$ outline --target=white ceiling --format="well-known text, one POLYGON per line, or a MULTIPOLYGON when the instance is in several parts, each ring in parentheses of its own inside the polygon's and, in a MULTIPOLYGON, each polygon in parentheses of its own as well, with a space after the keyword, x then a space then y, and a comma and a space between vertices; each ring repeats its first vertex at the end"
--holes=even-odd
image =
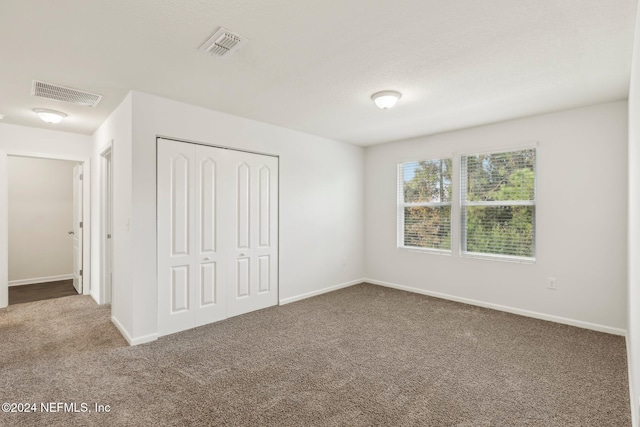
POLYGON ((0 114, 6 115, 4 122, 90 134, 94 132, 130 90, 134 89, 342 141, 366 145, 434 133, 627 97, 636 0, 303 0, 56 0, 2 0, 0 11, 0 114), (105 95, 97 108, 81 107, 30 96, 33 78, 105 95), (232 56, 222 60, 197 50, 221 25, 248 38, 249 42, 232 56), (369 97, 379 90, 398 90, 404 95, 394 110, 378 110, 369 97), (60 125, 46 125, 31 110, 38 107, 62 110, 70 116, 60 125))

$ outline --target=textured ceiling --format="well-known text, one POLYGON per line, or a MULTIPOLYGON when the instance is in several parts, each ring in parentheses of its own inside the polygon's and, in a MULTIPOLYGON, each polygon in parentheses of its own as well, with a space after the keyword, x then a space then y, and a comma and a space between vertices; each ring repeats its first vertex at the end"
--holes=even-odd
POLYGON ((635 0, 402 0, 390 1, 350 0, 297 1, 213 0, 3 0, 0 9, 0 113, 6 116, 3 122, 92 134, 131 89, 138 90, 338 140, 367 145, 628 97, 635 0), (29 92, 34 78, 105 95, 100 105, 92 109, 34 97, 29 92), (232 56, 222 60, 196 50, 221 25, 248 38, 249 42, 232 56), (404 95, 394 110, 379 111, 370 99, 371 93, 387 89, 400 91, 404 95), (46 125, 31 110, 38 107, 62 110, 70 116, 60 125, 46 125))

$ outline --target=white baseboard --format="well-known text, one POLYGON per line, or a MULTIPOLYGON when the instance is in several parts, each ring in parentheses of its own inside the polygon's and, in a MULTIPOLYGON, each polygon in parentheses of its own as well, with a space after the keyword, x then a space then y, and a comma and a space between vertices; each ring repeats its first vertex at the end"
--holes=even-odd
POLYGON ((112 315, 111 320, 112 322, 123 336, 130 346, 133 346, 157 340, 159 335, 156 333, 136 338, 132 338, 129 333, 119 321, 112 315))
POLYGON ((340 289, 355 285, 367 281, 364 279, 358 279, 351 281, 329 287, 288 298, 280 299, 279 305, 283 305, 287 304, 319 295, 330 292, 340 289))
POLYGON ((159 336, 158 333, 154 333, 143 336, 135 338, 130 340, 128 340, 130 345, 133 346, 148 343, 157 340, 159 336))
POLYGON ((93 292, 93 290, 92 288, 89 292, 89 295, 93 298, 96 303, 100 305, 99 297, 93 292))
POLYGON ((66 280, 73 279, 73 274, 65 274, 67 275, 62 275, 43 277, 26 279, 12 280, 8 282, 8 286, 16 286, 34 284, 50 282, 66 280))
POLYGON ((611 334, 615 335, 626 336, 626 330, 562 317, 558 316, 510 307, 492 303, 436 292, 426 290, 372 279, 364 279, 365 282, 386 287, 392 288, 439 298, 492 309, 519 315, 558 323, 611 334))

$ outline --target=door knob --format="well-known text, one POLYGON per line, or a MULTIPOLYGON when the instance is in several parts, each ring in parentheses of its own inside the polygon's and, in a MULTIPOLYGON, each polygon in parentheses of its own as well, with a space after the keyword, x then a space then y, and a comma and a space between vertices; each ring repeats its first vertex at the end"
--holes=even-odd
POLYGON ((240 256, 243 257, 248 256, 244 253, 241 253, 240 256))
POLYGON ((68 233, 69 235, 73 235, 74 233, 74 231, 69 231, 68 233))
POLYGON ((202 260, 206 261, 210 261, 212 259, 210 257, 206 257, 202 260))

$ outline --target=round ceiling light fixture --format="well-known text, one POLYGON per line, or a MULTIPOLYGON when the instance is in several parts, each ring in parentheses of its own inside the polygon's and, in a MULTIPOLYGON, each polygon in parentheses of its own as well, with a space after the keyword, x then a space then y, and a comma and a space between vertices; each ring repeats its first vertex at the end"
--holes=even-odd
POLYGON ((38 108, 33 110, 44 122, 56 124, 61 122, 68 115, 66 114, 55 110, 43 109, 38 108))
POLYGON ((380 109, 389 109, 396 105, 396 104, 401 97, 401 93, 394 91, 382 91, 372 94, 371 98, 380 109))

